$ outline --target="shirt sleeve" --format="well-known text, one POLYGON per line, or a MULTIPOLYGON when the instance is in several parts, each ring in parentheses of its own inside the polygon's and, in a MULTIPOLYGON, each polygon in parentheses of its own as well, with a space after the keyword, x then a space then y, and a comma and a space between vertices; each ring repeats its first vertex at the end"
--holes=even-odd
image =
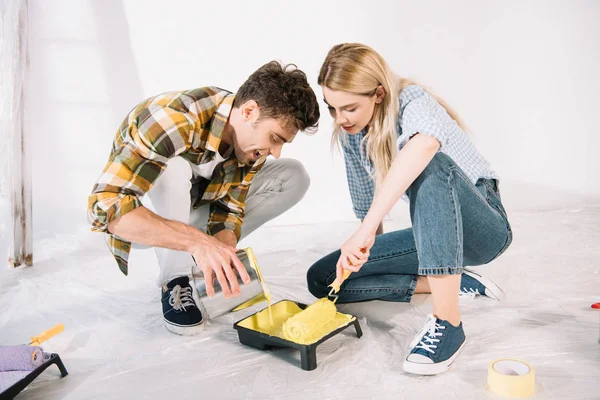
POLYGON ((429 135, 437 139, 440 144, 440 149, 443 149, 449 140, 451 130, 449 124, 456 123, 448 114, 446 110, 428 93, 424 93, 422 96, 408 102, 402 113, 401 118, 400 125, 402 133, 398 140, 398 149, 400 150, 408 141, 413 136, 417 133, 429 135))
MULTIPOLYGON (((228 193, 222 198, 215 202, 210 202, 210 214, 207 228, 207 232, 211 235, 214 235, 219 232, 226 229, 234 232, 238 240, 241 238, 241 228, 245 214, 245 204, 237 198, 232 193, 228 193)), ((247 188, 240 188, 239 192, 244 192, 244 194, 238 193, 240 197, 245 197, 247 193, 247 188)))
POLYGON ((88 200, 88 220, 93 226, 92 230, 106 232, 108 224, 115 219, 133 210, 141 205, 140 198, 149 191, 153 184, 165 168, 167 161, 185 151, 189 148, 193 128, 185 114, 166 107, 156 105, 142 110, 136 119, 126 124, 118 133, 125 136, 118 146, 116 145, 88 200))

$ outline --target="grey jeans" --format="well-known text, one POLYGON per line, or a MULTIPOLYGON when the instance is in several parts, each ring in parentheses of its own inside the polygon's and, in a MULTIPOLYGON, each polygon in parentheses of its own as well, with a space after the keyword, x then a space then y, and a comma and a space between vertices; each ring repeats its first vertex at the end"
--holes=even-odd
MULTIPOLYGON (((245 216, 242 227, 242 238, 246 237, 259 227, 291 208, 303 198, 310 184, 310 179, 304 167, 299 161, 292 159, 281 159, 277 160, 268 160, 252 181, 246 200, 245 216)), ((164 218, 189 224, 205 232, 209 215, 209 204, 193 209, 190 195, 192 170, 187 160, 176 156, 168 162, 166 169, 157 180, 152 188, 142 200, 145 206, 164 218)), ((177 277, 200 272, 190 253, 162 248, 154 248, 161 271, 156 283, 160 286, 177 277)), ((144 248, 135 244, 134 248, 144 248)))

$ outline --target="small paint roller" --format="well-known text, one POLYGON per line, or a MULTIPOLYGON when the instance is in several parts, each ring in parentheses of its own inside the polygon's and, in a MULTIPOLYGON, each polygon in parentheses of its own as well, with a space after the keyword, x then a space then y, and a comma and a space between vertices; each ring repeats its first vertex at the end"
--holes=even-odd
MULTIPOLYGON (((352 272, 344 268, 341 281, 338 284, 337 280, 330 284, 331 289, 327 297, 318 300, 304 310, 291 317, 284 323, 283 328, 284 337, 288 340, 301 344, 308 344, 313 342, 326 335, 331 329, 330 323, 335 319, 337 312, 335 304, 339 296, 335 295, 339 292, 341 284, 349 277, 352 272), (333 301, 328 299, 333 297, 333 301)), ((363 254, 367 249, 362 249, 363 254)))
POLYGON ((339 296, 335 295, 339 290, 341 285, 352 272, 344 269, 342 280, 338 285, 336 281, 328 286, 332 288, 327 297, 318 300, 304 310, 291 317, 284 323, 283 328, 284 337, 288 340, 301 344, 309 344, 314 342, 324 336, 331 331, 331 322, 335 319, 337 312, 335 302, 339 296), (329 300, 329 297, 334 297, 333 301, 329 300))
POLYGON ((329 332, 328 326, 335 318, 337 311, 334 303, 326 298, 318 300, 304 310, 287 319, 283 326, 283 332, 286 339, 299 344, 309 344, 314 342, 322 337, 329 332))
POLYGON ((21 346, 0 346, 0 372, 15 371, 32 371, 43 364, 45 359, 44 354, 41 348, 37 346, 21 346))
POLYGON ((32 371, 43 364, 45 361, 45 356, 43 350, 39 345, 64 330, 64 324, 58 324, 53 327, 32 338, 29 346, 18 345, 16 346, 0 346, 0 372, 15 371, 32 371))

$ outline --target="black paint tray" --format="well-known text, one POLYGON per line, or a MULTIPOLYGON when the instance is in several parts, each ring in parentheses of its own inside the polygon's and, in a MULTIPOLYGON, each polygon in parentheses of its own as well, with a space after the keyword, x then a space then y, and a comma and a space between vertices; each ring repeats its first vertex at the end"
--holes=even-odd
POLYGON ((348 314, 337 313, 341 320, 346 319, 336 326, 330 332, 313 343, 307 344, 300 344, 284 339, 281 331, 281 327, 287 318, 305 309, 307 305, 287 300, 283 300, 272 305, 274 326, 279 328, 260 329, 269 321, 269 314, 268 307, 239 321, 234 324, 234 328, 238 331, 239 339, 242 344, 247 345, 260 350, 268 350, 275 347, 293 348, 300 351, 301 359, 301 368, 308 371, 313 370, 317 367, 316 354, 316 348, 320 344, 339 333, 351 325, 354 325, 358 337, 362 337, 362 330, 356 317, 348 314), (268 329, 272 333, 267 333, 268 329))

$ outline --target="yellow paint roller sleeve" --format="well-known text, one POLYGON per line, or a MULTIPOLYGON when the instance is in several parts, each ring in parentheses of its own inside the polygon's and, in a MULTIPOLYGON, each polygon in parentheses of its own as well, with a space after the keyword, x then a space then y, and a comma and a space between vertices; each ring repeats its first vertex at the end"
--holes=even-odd
POLYGON ((337 311, 334 303, 327 299, 320 299, 302 311, 291 317, 284 323, 283 328, 284 337, 288 340, 301 344, 307 344, 312 343, 319 339, 327 333, 327 328, 336 317, 337 311))

